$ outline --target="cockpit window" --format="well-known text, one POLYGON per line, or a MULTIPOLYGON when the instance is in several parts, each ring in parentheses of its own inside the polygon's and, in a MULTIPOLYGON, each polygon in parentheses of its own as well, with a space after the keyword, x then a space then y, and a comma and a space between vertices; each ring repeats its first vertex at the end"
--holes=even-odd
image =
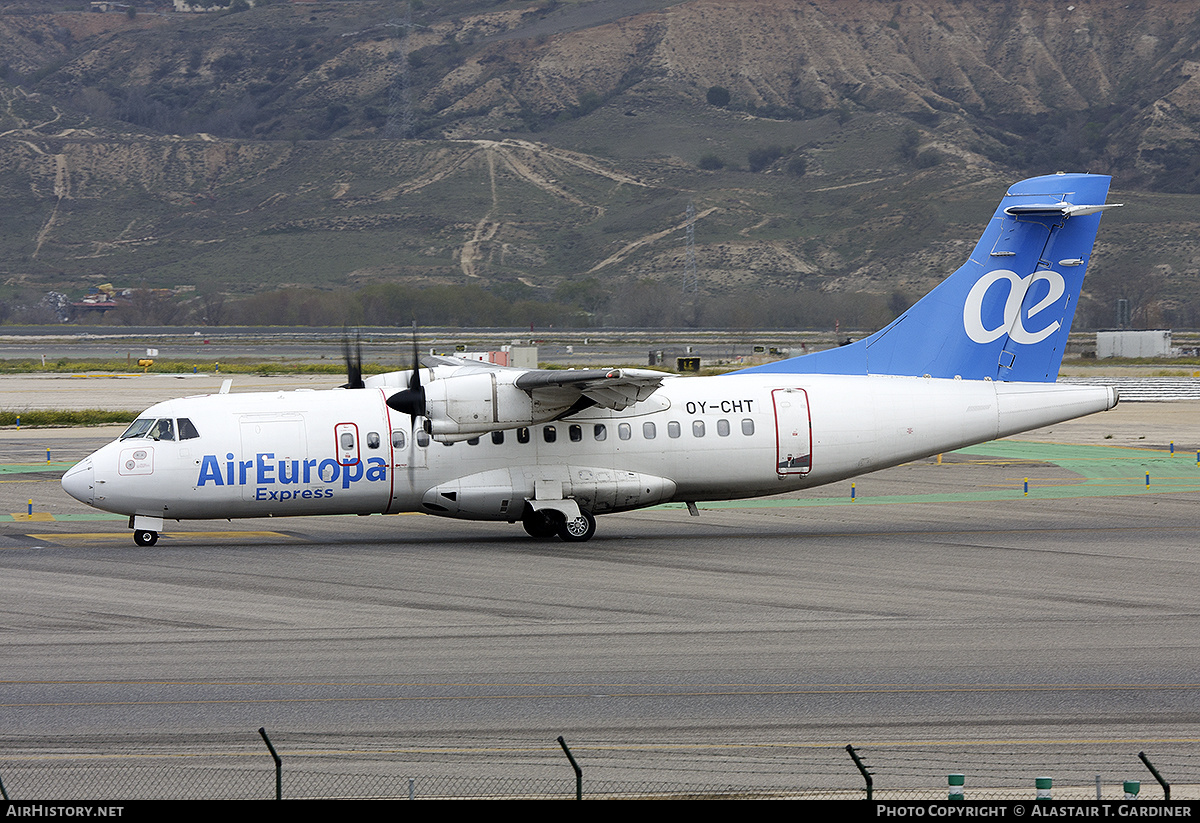
POLYGON ((178 427, 179 441, 199 438, 199 434, 197 429, 188 418, 178 418, 178 427))
POLYGON ((123 440, 144 436, 148 430, 152 427, 155 421, 152 419, 136 419, 118 439, 123 440))
POLYGON ((174 429, 174 422, 170 419, 159 419, 155 424, 148 435, 152 439, 158 441, 171 441, 175 440, 174 429))

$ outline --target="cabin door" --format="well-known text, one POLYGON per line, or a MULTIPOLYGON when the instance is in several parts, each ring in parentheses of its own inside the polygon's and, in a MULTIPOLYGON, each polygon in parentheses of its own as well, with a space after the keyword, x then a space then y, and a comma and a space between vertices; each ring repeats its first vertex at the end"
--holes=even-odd
POLYGON ((802 388, 772 390, 772 397, 775 414, 776 440, 777 444, 776 471, 779 476, 808 474, 812 467, 812 436, 807 394, 802 388))

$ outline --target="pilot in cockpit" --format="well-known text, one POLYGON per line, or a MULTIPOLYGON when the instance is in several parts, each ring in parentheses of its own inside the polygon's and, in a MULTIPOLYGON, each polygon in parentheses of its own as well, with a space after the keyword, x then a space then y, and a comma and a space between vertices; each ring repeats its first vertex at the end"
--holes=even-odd
POLYGON ((171 441, 175 440, 173 421, 168 418, 164 418, 158 420, 151 430, 148 435, 152 439, 158 441, 162 440, 171 441))

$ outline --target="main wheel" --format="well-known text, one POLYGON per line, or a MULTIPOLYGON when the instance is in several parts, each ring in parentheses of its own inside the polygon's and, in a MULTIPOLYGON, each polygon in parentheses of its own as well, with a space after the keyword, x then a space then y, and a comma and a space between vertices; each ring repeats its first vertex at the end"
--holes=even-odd
POLYGON ((522 519, 523 526, 528 535, 536 539, 546 539, 555 536, 558 532, 558 525, 548 517, 546 513, 529 509, 522 519))
POLYGON ((595 532, 596 526, 594 516, 585 510, 580 509, 580 516, 572 519, 565 519, 558 529, 559 536, 566 542, 583 542, 591 539, 595 532))
POLYGON ((146 547, 155 545, 159 536, 158 532, 143 530, 134 530, 134 543, 139 546, 146 547))

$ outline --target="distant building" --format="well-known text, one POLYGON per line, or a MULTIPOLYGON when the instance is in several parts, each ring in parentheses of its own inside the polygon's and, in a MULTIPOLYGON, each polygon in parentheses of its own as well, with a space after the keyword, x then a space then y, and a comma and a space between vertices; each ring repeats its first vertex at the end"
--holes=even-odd
POLYGON ((1172 347, 1172 332, 1168 330, 1116 330, 1097 332, 1096 345, 1096 358, 1153 358, 1174 357, 1179 355, 1179 350, 1172 347))
POLYGON ((499 351, 473 352, 456 352, 455 356, 462 359, 478 361, 503 366, 537 369, 537 346, 517 346, 503 345, 499 351))

